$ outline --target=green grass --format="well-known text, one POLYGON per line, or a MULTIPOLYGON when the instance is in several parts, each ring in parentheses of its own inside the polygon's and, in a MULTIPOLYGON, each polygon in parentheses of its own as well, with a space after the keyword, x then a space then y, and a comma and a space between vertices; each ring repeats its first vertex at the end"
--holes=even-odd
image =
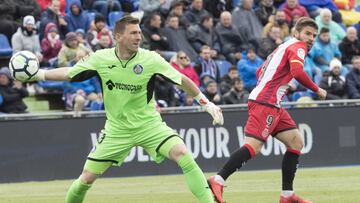
MULTIPOLYGON (((172 176, 159 176, 128 178, 100 178, 89 192, 85 202, 96 203, 129 202, 134 203, 188 203, 196 201, 187 189, 184 179, 181 175, 176 175, 172 176)), ((323 168, 303 169, 299 170, 296 176, 295 187, 298 194, 312 200, 316 203, 360 203, 360 167, 345 167, 343 168, 323 168)), ((228 203, 271 203, 278 202, 280 186, 280 170, 239 172, 230 177, 227 183, 224 196, 228 203)), ((67 189, 71 183, 70 179, 65 181, 32 182, 9 184, 0 184, 0 203, 57 203, 64 202, 64 198, 67 189)))

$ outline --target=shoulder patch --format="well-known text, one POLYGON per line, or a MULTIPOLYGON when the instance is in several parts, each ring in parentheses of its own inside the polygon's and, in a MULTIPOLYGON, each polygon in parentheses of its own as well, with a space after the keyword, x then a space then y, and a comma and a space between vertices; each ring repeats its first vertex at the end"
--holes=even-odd
POLYGON ((297 55, 300 59, 304 60, 305 58, 305 53, 304 49, 300 48, 297 50, 297 55))

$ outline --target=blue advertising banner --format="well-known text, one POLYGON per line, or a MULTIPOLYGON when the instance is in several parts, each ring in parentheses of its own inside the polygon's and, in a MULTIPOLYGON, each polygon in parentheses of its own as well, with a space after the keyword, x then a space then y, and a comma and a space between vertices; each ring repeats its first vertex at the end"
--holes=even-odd
MULTIPOLYGON (((105 118, 100 117, 92 118, 78 118, 12 121, 4 121, 0 122, 1 135, 0 150, 0 182, 11 182, 76 178, 80 174, 88 153, 95 147, 100 130, 104 127, 105 118)), ((301 108, 288 110, 296 122, 305 142, 300 162, 300 167, 312 167, 350 165, 360 165, 360 123, 358 119, 360 108, 356 107, 334 107, 330 108, 301 108)), ((207 172, 213 172, 218 170, 228 158, 232 152, 244 144, 244 128, 247 118, 247 111, 224 111, 225 122, 224 126, 211 126, 211 116, 203 112, 194 112, 167 114, 163 115, 164 120, 180 135, 202 169, 207 172)), ((168 161, 158 165, 154 163, 142 148, 134 147, 121 167, 112 167, 104 176, 110 177, 144 175, 172 174, 181 173, 176 164, 168 161)), ((282 156, 287 148, 275 139, 270 138, 264 146, 259 155, 249 162, 243 169, 247 170, 260 169, 278 169, 281 165, 282 156)))

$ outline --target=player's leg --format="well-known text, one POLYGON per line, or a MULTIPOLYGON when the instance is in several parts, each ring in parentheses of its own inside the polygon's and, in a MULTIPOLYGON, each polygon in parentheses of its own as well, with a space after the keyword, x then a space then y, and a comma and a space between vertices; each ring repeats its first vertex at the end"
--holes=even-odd
POLYGON ((209 184, 218 202, 223 202, 222 197, 224 184, 228 177, 247 163, 247 161, 254 157, 260 152, 261 148, 272 130, 276 124, 276 117, 278 109, 269 107, 255 103, 249 101, 249 117, 246 124, 245 131, 246 138, 245 143, 241 148, 233 152, 228 160, 217 174, 218 175, 213 176, 208 179, 209 184))
POLYGON ((65 203, 81 203, 85 196, 87 191, 91 186, 94 181, 101 175, 112 165, 120 165, 129 153, 129 152, 134 145, 131 138, 131 134, 129 132, 125 131, 121 133, 121 136, 115 135, 111 133, 106 134, 103 130, 99 137, 95 150, 90 153, 84 166, 84 170, 79 178, 73 182, 68 191, 66 198, 65 203))
POLYGON ((276 139, 282 142, 286 146, 287 150, 283 158, 282 165, 282 191, 280 199, 280 202, 284 203, 289 202, 296 201, 300 203, 304 203, 311 202, 302 199, 296 195, 293 191, 293 183, 298 166, 299 162, 299 157, 304 144, 303 145, 303 140, 301 135, 299 131, 296 127, 295 123, 288 113, 282 109, 281 116, 280 120, 274 134, 276 139))
POLYGON ((207 184, 206 179, 202 171, 193 158, 191 153, 189 153, 182 139, 177 136, 173 136, 161 144, 162 145, 158 148, 158 152, 162 155, 176 162, 182 170, 186 180, 188 186, 190 190, 198 200, 202 203, 212 203, 214 200, 211 192, 207 184))
POLYGON ((98 162, 90 160, 87 160, 85 164, 84 169, 80 177, 73 182, 68 191, 65 199, 65 203, 79 203, 83 202, 84 196, 85 198, 86 193, 90 188, 96 179, 110 167, 112 163, 110 162, 98 162))

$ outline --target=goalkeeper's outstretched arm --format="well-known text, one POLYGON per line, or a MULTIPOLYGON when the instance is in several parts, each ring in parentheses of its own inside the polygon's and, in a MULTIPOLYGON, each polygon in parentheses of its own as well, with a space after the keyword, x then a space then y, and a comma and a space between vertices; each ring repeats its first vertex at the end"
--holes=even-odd
POLYGON ((193 82, 189 78, 184 75, 182 75, 182 82, 180 86, 180 88, 184 90, 187 94, 193 97, 199 103, 202 108, 210 114, 213 118, 213 125, 218 124, 222 125, 224 121, 221 109, 217 106, 208 100, 206 97, 193 82))
POLYGON ((62 67, 60 68, 59 68, 48 70, 39 69, 38 73, 36 74, 34 79, 38 81, 43 80, 60 81, 70 81, 71 78, 68 76, 69 68, 70 67, 62 67))

